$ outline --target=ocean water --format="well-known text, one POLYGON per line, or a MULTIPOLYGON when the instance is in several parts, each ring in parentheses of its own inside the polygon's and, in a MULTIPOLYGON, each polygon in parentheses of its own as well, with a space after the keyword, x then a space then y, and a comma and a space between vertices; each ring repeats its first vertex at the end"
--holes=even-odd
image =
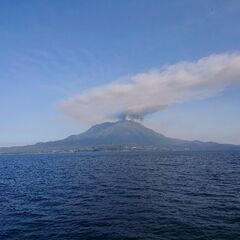
POLYGON ((206 240, 210 239, 223 240, 240 240, 240 152, 144 152, 114 152, 110 153, 96 152, 95 153, 20 155, 0 155, 0 240, 8 240, 39 240, 53 239, 57 240, 72 239, 106 240, 115 239, 147 239, 166 240, 170 239, 187 240, 206 240))

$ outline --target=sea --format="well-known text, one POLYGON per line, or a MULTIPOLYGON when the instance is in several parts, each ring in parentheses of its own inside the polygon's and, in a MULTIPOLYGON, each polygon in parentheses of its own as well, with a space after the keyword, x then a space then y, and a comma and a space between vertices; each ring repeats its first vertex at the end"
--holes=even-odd
POLYGON ((240 240, 240 152, 151 152, 137 151, 135 152, 90 152, 46 154, 0 155, 0 240, 123 240, 127 239, 168 240, 240 240))

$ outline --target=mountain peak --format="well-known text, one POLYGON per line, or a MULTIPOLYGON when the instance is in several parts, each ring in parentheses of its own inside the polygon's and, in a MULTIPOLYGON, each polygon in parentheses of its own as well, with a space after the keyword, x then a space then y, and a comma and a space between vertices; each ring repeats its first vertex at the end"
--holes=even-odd
POLYGON ((120 121, 112 122, 106 122, 99 124, 97 124, 88 129, 85 133, 94 133, 105 130, 111 128, 124 128, 126 130, 127 130, 126 128, 130 128, 134 126, 138 126, 144 127, 143 125, 137 122, 130 120, 118 120, 120 121))
POLYGON ((62 140, 37 144, 29 146, 1 149, 0 147, 0 152, 12 152, 17 151, 21 152, 28 151, 28 152, 35 151, 52 151, 61 149, 80 149, 93 148, 96 146, 100 146, 104 147, 108 146, 129 145, 147 148, 150 146, 159 149, 164 149, 171 150, 169 149, 180 150, 239 150, 240 146, 228 145, 213 143, 206 143, 198 141, 188 141, 177 139, 169 138, 146 127, 140 123, 136 121, 128 120, 122 120, 114 122, 106 122, 99 124, 93 126, 86 131, 80 134, 70 136, 62 140))
POLYGON ((79 144, 90 145, 119 145, 123 144, 144 145, 155 145, 168 139, 166 137, 144 126, 138 122, 130 120, 122 120, 114 122, 106 122, 99 124, 93 126, 85 132, 81 134, 77 135, 73 135, 64 140, 66 141, 79 144))

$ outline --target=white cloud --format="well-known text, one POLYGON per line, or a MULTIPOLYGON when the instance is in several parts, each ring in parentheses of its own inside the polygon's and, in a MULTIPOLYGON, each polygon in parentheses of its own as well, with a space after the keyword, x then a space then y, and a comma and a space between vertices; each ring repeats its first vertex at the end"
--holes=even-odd
POLYGON ((138 74, 129 78, 128 82, 122 83, 113 83, 89 90, 64 101, 60 103, 60 107, 66 114, 79 121, 92 124, 108 120, 112 120, 123 117, 141 119, 146 115, 159 111, 171 104, 198 99, 204 99, 220 93, 228 87, 240 82, 240 53, 223 53, 225 54, 211 55, 194 62, 182 62, 161 68, 161 69, 138 74))

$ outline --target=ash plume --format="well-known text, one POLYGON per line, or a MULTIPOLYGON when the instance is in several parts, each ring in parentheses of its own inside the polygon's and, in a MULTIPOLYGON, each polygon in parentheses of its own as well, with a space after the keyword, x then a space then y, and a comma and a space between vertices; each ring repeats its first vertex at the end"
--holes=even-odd
POLYGON ((149 114, 151 114, 161 110, 166 107, 161 105, 157 105, 155 106, 151 106, 141 110, 142 111, 135 111, 137 112, 131 111, 124 111, 117 114, 116 113, 116 118, 120 120, 130 120, 143 121, 145 116, 149 114))
POLYGON ((162 110, 172 104, 195 100, 208 98, 220 93, 227 88, 240 83, 240 53, 225 53, 223 54, 218 54, 205 57, 193 62, 182 62, 162 68, 158 70, 138 74, 129 78, 128 83, 113 83, 96 88, 83 92, 78 95, 64 101, 60 103, 60 108, 64 113, 80 122, 84 122, 89 124, 98 123, 103 121, 121 119, 143 120, 145 116, 162 110))

